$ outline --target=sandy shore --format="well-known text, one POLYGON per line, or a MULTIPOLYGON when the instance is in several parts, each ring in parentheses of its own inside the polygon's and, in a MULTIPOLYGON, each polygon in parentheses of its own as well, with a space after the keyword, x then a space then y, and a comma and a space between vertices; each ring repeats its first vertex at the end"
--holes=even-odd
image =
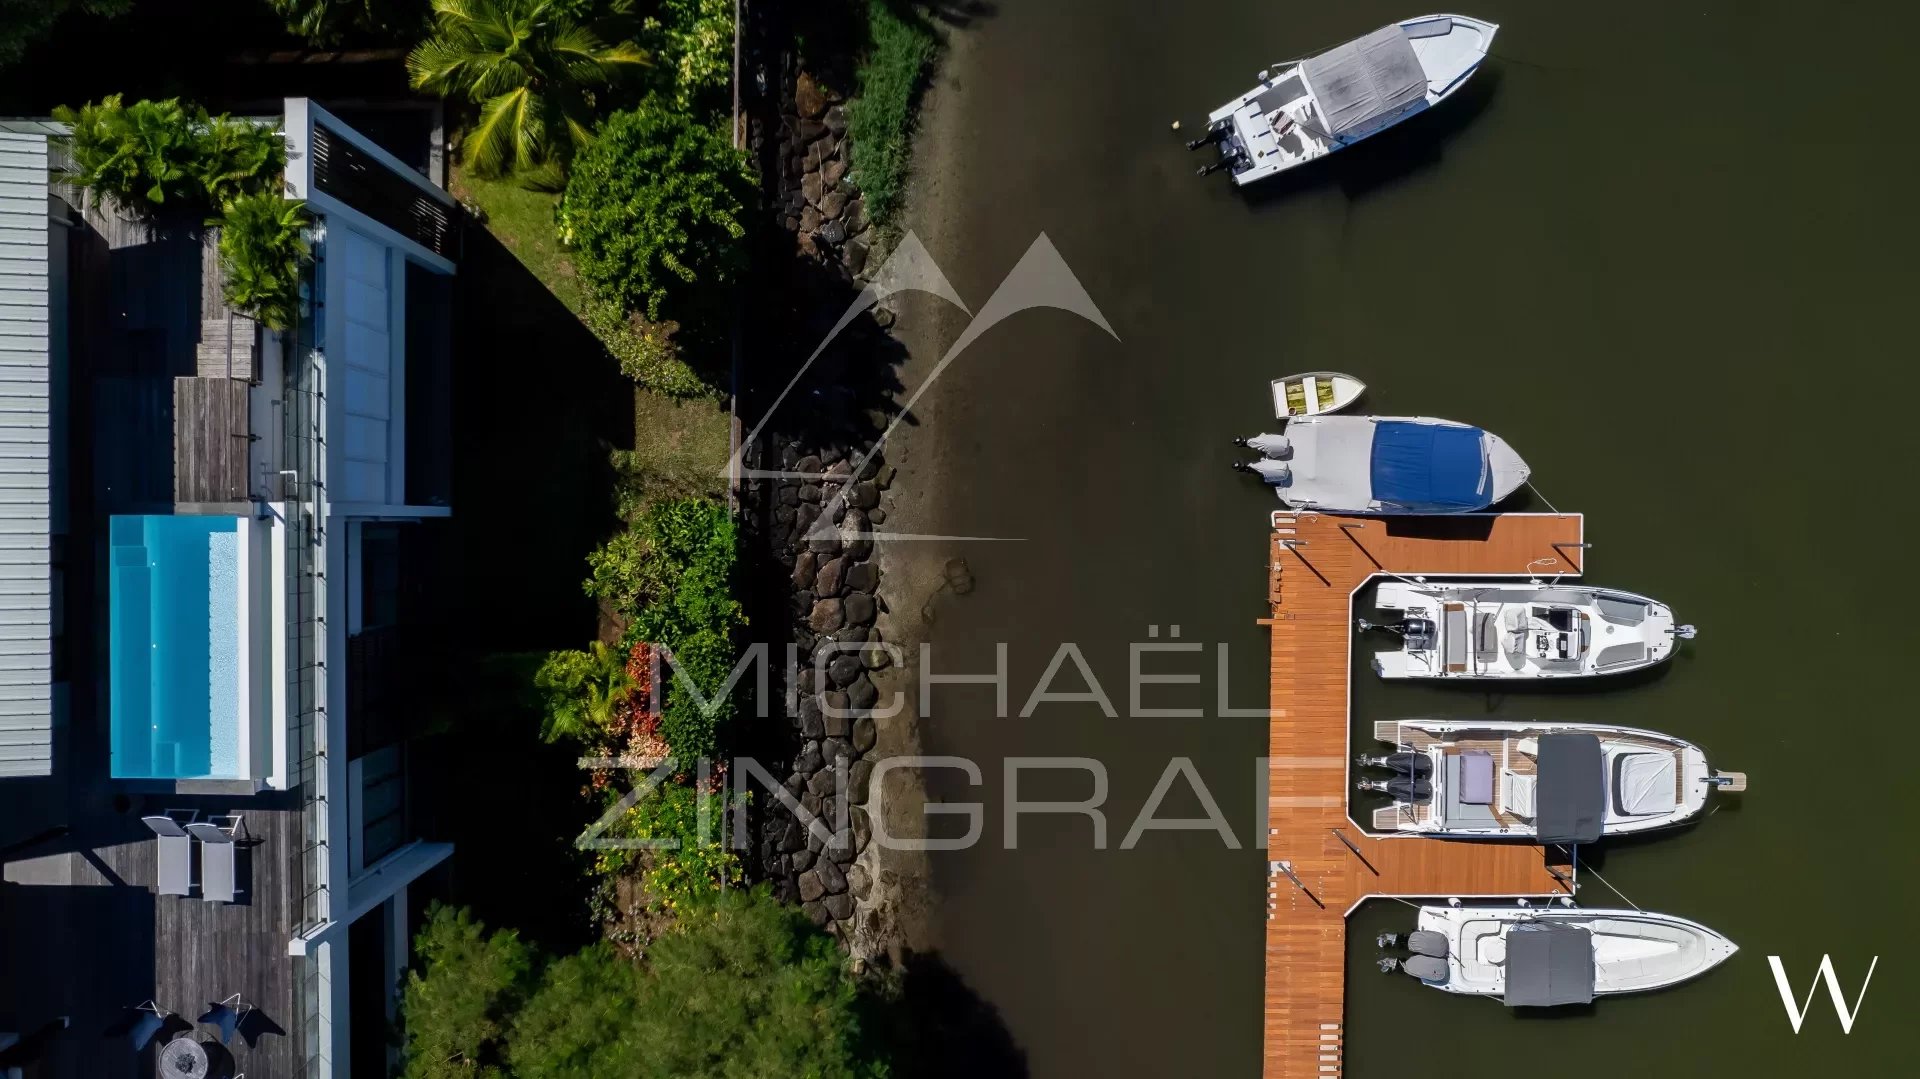
MULTIPOLYGON (((917 709, 917 650, 942 604, 954 598, 949 562, 959 554, 952 545, 932 540, 891 540, 877 545, 889 608, 876 620, 883 639, 899 647, 903 661, 874 676, 883 701, 899 695, 902 711, 878 725, 877 754, 907 757, 921 753, 917 709)), ((923 102, 915 145, 915 161, 902 233, 915 234, 936 261, 958 249, 961 223, 954 183, 966 146, 963 89, 971 40, 963 30, 953 30, 923 102)), ((939 534, 943 523, 939 499, 950 451, 938 425, 939 391, 935 388, 914 403, 910 421, 896 426, 885 447, 886 460, 899 471, 891 489, 886 531, 901 534, 939 534)), ((891 911, 891 940, 864 942, 888 950, 934 951, 938 947, 937 921, 932 917, 928 858, 923 851, 880 850, 874 878, 881 908, 891 911)), ((968 314, 933 296, 907 292, 883 304, 896 315, 893 332, 911 354, 899 372, 903 405, 924 382, 946 347, 966 326, 968 314)), ((914 771, 892 771, 880 792, 882 821, 891 836, 923 836, 925 791, 914 771)))

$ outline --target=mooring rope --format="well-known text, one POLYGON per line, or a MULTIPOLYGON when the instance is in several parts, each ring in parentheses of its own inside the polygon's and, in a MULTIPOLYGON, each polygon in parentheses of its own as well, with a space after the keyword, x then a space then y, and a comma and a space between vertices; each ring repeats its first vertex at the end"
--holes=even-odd
POLYGON ((1583 870, 1592 875, 1623 901, 1638 912, 1645 913, 1642 909, 1628 897, 1589 866, 1583 870))
POLYGON ((1552 512, 1556 514, 1561 513, 1538 489, 1529 479, 1525 482, 1530 491, 1549 507, 1552 512))

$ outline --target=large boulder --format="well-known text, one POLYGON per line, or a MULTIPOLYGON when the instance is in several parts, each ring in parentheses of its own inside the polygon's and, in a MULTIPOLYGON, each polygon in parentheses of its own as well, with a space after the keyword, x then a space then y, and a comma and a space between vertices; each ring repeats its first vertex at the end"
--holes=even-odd
POLYGON ((816 599, 811 606, 807 621, 808 627, 817 633, 829 633, 840 628, 845 623, 845 613, 843 607, 843 601, 837 598, 816 599))
POLYGON ((875 601, 871 595, 861 592, 853 592, 840 601, 842 617, 845 623, 856 625, 867 625, 873 620, 875 612, 875 601))
POLYGON ((828 665, 828 676, 834 686, 845 687, 861 674, 863 667, 860 657, 854 653, 843 653, 836 656, 828 665))
POLYGON ((839 894, 847 889, 848 882, 841 868, 830 859, 819 860, 813 871, 827 894, 839 894))
POLYGON ((806 553, 815 558, 817 567, 811 586, 816 596, 827 597, 838 596, 844 586, 848 564, 844 558, 832 558, 820 563, 812 551, 806 553))
POLYGON ((870 716, 863 716, 853 722, 851 740, 853 747, 862 754, 869 752, 877 742, 877 722, 870 716))
POLYGON ((843 893, 829 896, 821 902, 829 915, 838 921, 846 921, 850 919, 854 910, 854 904, 851 896, 843 893))
MULTIPOLYGON (((802 552, 796 557, 791 579, 796 589, 809 589, 813 587, 817 574, 817 556, 812 552, 802 552)), ((837 594, 840 581, 836 579, 834 591, 827 594, 837 594)), ((841 578, 841 574, 836 573, 836 578, 841 578)), ((869 591, 872 589, 862 589, 862 591, 869 591)))
MULTIPOLYGON (((882 575, 878 565, 872 562, 861 562, 844 568, 838 575, 837 585, 852 591, 871 594, 877 590, 882 575)), ((831 593, 823 592, 816 586, 816 594, 839 594, 840 588, 836 587, 831 593)), ((798 572, 798 563, 796 563, 796 575, 798 572)), ((800 587, 808 587, 804 583, 800 587)))
POLYGON ((851 709, 860 712, 865 712, 873 708, 878 699, 878 690, 866 675, 863 673, 845 688, 845 697, 851 709))
POLYGON ((825 93, 810 74, 802 72, 796 80, 794 98, 796 111, 801 118, 819 120, 823 118, 828 110, 828 104, 825 93))
POLYGON ((871 878, 866 868, 858 864, 854 864, 846 870, 849 893, 858 899, 865 899, 869 894, 871 887, 871 878))
MULTIPOLYGON (((799 875, 797 882, 800 897, 805 902, 811 902, 819 899, 828 892, 817 869, 809 869, 799 875)), ((845 878, 836 867, 834 871, 835 875, 841 882, 844 888, 845 878)))
POLYGON ((834 920, 824 905, 817 900, 802 904, 802 912, 818 927, 825 927, 834 920))

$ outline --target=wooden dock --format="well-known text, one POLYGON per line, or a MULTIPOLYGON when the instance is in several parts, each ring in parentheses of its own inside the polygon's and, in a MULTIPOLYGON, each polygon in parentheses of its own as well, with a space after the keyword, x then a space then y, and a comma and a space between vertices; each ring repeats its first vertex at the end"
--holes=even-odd
POLYGON ((1342 1073, 1346 915, 1358 903, 1372 896, 1442 897, 1563 895, 1569 888, 1542 848, 1531 844, 1450 841, 1416 836, 1373 837, 1350 820, 1350 678, 1372 676, 1355 672, 1353 594, 1377 574, 1511 576, 1578 574, 1582 568, 1583 519, 1577 514, 1517 514, 1395 519, 1277 513, 1270 542, 1269 599, 1271 605, 1268 877, 1263 1074, 1268 1079, 1331 1079, 1342 1073))

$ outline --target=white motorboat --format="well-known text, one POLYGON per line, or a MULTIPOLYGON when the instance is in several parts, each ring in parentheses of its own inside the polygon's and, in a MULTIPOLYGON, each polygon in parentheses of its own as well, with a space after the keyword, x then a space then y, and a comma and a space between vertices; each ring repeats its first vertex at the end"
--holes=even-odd
POLYGON ((1238 185, 1253 183, 1334 152, 1429 108, 1452 95, 1485 60, 1498 25, 1462 15, 1438 14, 1403 20, 1311 57, 1280 63, 1260 73, 1258 85, 1209 114, 1207 133, 1189 143, 1189 150, 1212 144, 1219 149, 1219 161, 1201 168, 1200 175, 1227 168, 1238 185))
POLYGON ((1237 442, 1261 453, 1258 461, 1234 463, 1236 469, 1258 474, 1286 504, 1298 509, 1361 514, 1439 514, 1477 512, 1511 495, 1528 479, 1529 467, 1504 440, 1481 429, 1452 421, 1423 417, 1386 417, 1310 415, 1289 420, 1282 434, 1264 434, 1237 442))
POLYGON ((1385 628, 1401 635, 1400 648, 1374 654, 1373 667, 1382 678, 1530 679, 1582 677, 1622 673, 1658 665, 1673 656, 1676 640, 1695 637, 1694 626, 1676 625, 1670 608, 1652 599, 1629 592, 1558 583, 1478 581, 1425 583, 1396 579, 1383 582, 1376 591, 1375 606, 1400 616, 1397 622, 1378 625, 1361 620, 1360 629, 1385 628))
POLYGON ((1393 772, 1391 778, 1360 780, 1358 788, 1391 794, 1395 804, 1373 811, 1374 830, 1462 838, 1511 838, 1543 843, 1590 843, 1606 835, 1627 834, 1677 825, 1701 814, 1713 789, 1746 790, 1744 774, 1713 772, 1701 748, 1659 732, 1612 725, 1502 721, 1401 720, 1376 722, 1375 737, 1394 751, 1357 759, 1357 766, 1393 772))
POLYGON ((1699 976, 1734 955, 1738 946, 1719 933, 1683 917, 1635 910, 1552 907, 1421 906, 1416 930, 1408 935, 1385 934, 1377 941, 1382 948, 1406 948, 1410 957, 1380 959, 1382 971, 1401 970, 1428 985, 1452 993, 1499 997, 1510 1007, 1543 1007, 1590 1003, 1596 996, 1662 989, 1699 976))
POLYGON ((1318 371, 1288 376, 1271 382, 1276 416, 1281 419, 1335 412, 1345 408, 1365 391, 1366 385, 1354 376, 1338 372, 1318 371))

